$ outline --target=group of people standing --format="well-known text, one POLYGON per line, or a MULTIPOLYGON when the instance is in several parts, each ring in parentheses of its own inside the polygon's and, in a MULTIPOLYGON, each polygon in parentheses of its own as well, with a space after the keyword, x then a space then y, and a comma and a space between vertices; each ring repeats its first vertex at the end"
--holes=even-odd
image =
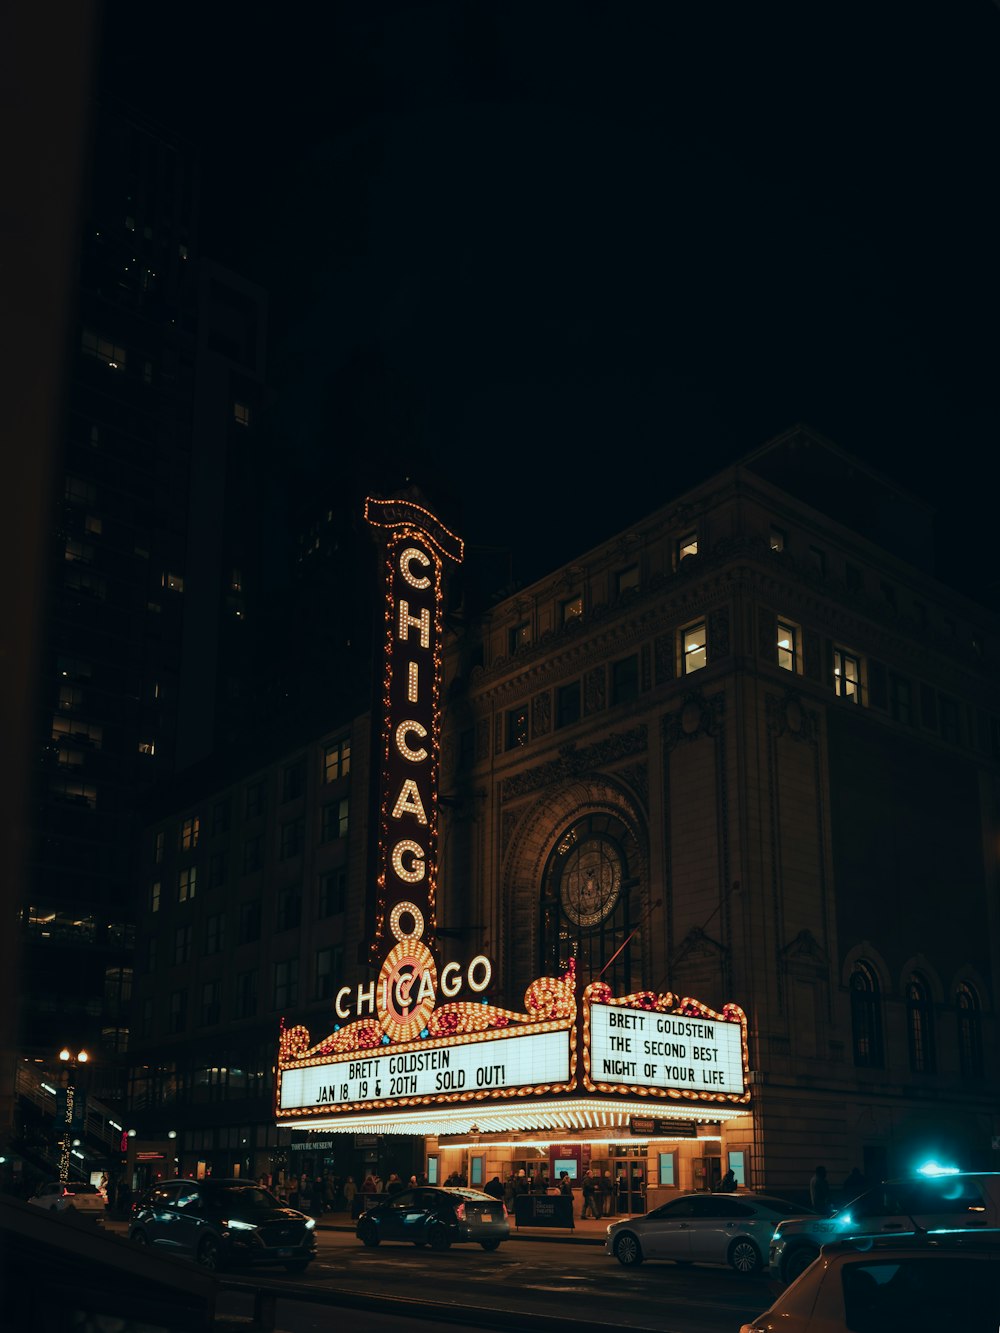
POLYGON ((609 1170, 595 1174, 589 1170, 584 1173, 581 1186, 582 1200, 581 1218, 593 1217, 599 1219, 613 1210, 614 1183, 609 1170))

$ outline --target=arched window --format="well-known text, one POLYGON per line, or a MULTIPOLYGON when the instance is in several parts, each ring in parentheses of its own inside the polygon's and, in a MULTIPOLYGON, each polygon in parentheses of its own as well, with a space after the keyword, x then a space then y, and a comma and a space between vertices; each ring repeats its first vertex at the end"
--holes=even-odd
POLYGON ((958 1041, 961 1073, 965 1077, 980 1078, 983 1074, 983 1058, 981 1008, 978 995, 970 985, 963 983, 958 986, 956 994, 956 1004, 958 1023, 958 1041))
POLYGON ((933 1073, 935 1068, 933 1013, 929 987, 925 979, 918 973, 912 973, 908 981, 906 990, 908 1043, 911 1070, 916 1073, 933 1073))
POLYGON ((855 964, 850 980, 854 1064, 859 1067, 880 1068, 884 1065, 881 1014, 880 991, 876 973, 869 964, 860 961, 855 964))
POLYGON ((549 857, 544 871, 540 910, 541 973, 556 976, 565 971, 571 958, 575 959, 578 973, 584 984, 602 978, 616 994, 628 994, 642 973, 638 939, 630 938, 637 916, 635 897, 638 887, 639 848, 629 827, 616 815, 601 813, 580 817, 563 832, 549 857))

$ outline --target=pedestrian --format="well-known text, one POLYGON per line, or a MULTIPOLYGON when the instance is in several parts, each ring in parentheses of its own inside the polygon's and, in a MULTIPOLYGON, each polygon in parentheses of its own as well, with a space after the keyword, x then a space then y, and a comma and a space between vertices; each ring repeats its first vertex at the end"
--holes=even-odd
POLYGON ((733 1169, 730 1167, 727 1171, 713 1187, 711 1192, 718 1192, 723 1193, 734 1192, 737 1188, 737 1181, 733 1169))
POLYGON ((395 1195, 403 1190, 404 1186, 397 1173, 393 1171, 390 1175, 386 1184, 386 1193, 395 1195))
POLYGON ((582 1201, 581 1219, 591 1216, 597 1221, 601 1218, 601 1203, 597 1184, 590 1169, 584 1175, 581 1188, 582 1196, 582 1201))
POLYGON ((827 1168, 823 1165, 818 1165, 810 1181, 809 1190, 811 1206, 818 1212, 825 1216, 829 1215, 830 1209, 830 1190, 827 1175, 827 1168))
POLYGON ((497 1174, 483 1187, 485 1192, 495 1199, 502 1200, 504 1196, 504 1187, 497 1174))
POLYGON ((516 1195, 525 1195, 530 1193, 530 1182, 524 1169, 520 1169, 514 1182, 514 1187, 516 1195))
POLYGON ((567 1196, 572 1198, 572 1183, 568 1172, 564 1171, 560 1173, 559 1193, 563 1196, 567 1196))
POLYGON ((610 1170, 605 1169, 599 1179, 600 1212, 604 1215, 610 1215, 613 1210, 614 1189, 610 1170))
POLYGON ((337 1183, 331 1171, 327 1171, 323 1178, 323 1202, 324 1212, 334 1212, 337 1194, 337 1183))
POLYGON ((354 1217, 354 1201, 358 1191, 352 1175, 348 1175, 343 1186, 343 1194, 345 1201, 348 1214, 350 1217, 354 1217))

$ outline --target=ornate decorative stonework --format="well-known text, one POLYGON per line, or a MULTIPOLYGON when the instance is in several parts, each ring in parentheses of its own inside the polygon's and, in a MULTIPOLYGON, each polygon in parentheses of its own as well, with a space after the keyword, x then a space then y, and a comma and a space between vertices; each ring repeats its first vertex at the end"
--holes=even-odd
POLYGON ((712 662, 730 655, 730 623, 728 606, 711 611, 708 618, 708 632, 707 636, 709 651, 712 662))
POLYGON ((672 634, 664 634, 656 637, 653 644, 654 662, 654 682, 657 686, 673 680, 675 675, 674 666, 674 640, 672 634))
POLYGON ((645 752, 647 745, 647 729, 644 723, 625 733, 615 733, 594 745, 577 749, 569 745, 561 749, 559 758, 505 779, 501 787, 501 799, 503 803, 528 795, 545 787, 577 777, 585 773, 606 768, 629 755, 645 752))
POLYGON ((537 737, 548 734, 551 729, 552 695, 549 690, 534 696, 531 701, 531 714, 532 736, 537 737))
POLYGON ((601 665, 585 673, 583 684, 583 715, 588 716, 603 710, 606 706, 606 682, 607 674, 605 666, 601 665))

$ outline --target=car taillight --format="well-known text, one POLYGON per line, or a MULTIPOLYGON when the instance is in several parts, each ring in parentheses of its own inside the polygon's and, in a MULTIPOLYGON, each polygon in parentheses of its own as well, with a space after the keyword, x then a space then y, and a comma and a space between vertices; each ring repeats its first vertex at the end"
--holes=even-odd
POLYGON ((465 1206, 463 1202, 455 1206, 455 1214, 456 1218, 459 1222, 463 1222, 465 1219, 465 1206))

